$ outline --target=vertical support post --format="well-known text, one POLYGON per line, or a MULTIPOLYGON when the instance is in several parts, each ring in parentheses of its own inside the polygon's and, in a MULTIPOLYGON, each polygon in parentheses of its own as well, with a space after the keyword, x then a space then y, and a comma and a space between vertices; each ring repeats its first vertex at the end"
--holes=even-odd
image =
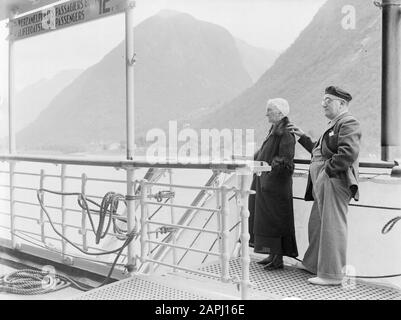
MULTIPOLYGON (((134 173, 135 169, 131 167, 126 169, 127 171, 127 194, 126 198, 127 210, 127 230, 128 234, 132 232, 135 228, 135 190, 134 183, 135 185, 134 177, 134 173)), ((136 271, 136 266, 135 245, 132 240, 127 247, 127 262, 128 270, 136 271)))
POLYGON ((126 61, 126 129, 127 153, 126 155, 128 160, 132 160, 134 155, 135 142, 134 111, 134 64, 135 60, 134 45, 134 15, 135 1, 127 0, 127 8, 125 14, 125 31, 126 61))
MULTIPOLYGON (((9 141, 9 154, 14 154, 16 149, 15 135, 14 106, 13 107, 14 101, 14 88, 15 84, 14 73, 14 42, 10 36, 9 38, 8 45, 8 105, 8 109, 9 141)), ((15 11, 10 17, 9 21, 15 17, 15 11)))
MULTIPOLYGON (((147 251, 147 255, 149 259, 153 259, 153 254, 152 252, 153 248, 153 244, 149 242, 148 241, 147 251)), ((147 188, 145 201, 147 200, 150 194, 152 194, 152 185, 148 184, 145 185, 146 190, 147 188)), ((148 267, 148 273, 153 274, 155 270, 155 267, 153 262, 149 262, 148 267)), ((149 225, 151 225, 147 222, 146 225, 147 236, 147 240, 151 240, 151 231, 149 225)), ((146 217, 146 221, 149 221, 151 219, 149 215, 149 207, 147 204, 146 217)), ((157 234, 158 233, 155 233, 155 238, 157 234)))
POLYGON ((10 228, 11 236, 10 234, 12 248, 16 248, 17 246, 15 234, 15 199, 14 195, 15 183, 15 163, 16 162, 12 161, 9 164, 9 180, 10 196, 9 194, 10 200, 10 228))
POLYGON ((148 204, 146 203, 147 197, 147 181, 145 180, 141 180, 140 185, 141 190, 140 195, 141 217, 140 221, 141 223, 141 236, 140 240, 141 248, 141 258, 140 256, 141 263, 145 263, 146 262, 147 252, 147 234, 148 225, 147 221, 148 213, 148 204))
POLYGON ((382 96, 381 142, 381 146, 382 152, 381 156, 383 161, 393 161, 401 158, 401 8, 401 0, 382 0, 382 96))
MULTIPOLYGON (((169 174, 169 180, 170 186, 169 190, 170 192, 174 192, 174 188, 172 187, 173 183, 173 170, 171 169, 168 170, 169 174)), ((174 207, 170 207, 171 215, 171 224, 176 224, 176 216, 175 209, 174 207)), ((176 265, 178 260, 177 257, 177 251, 175 247, 174 246, 172 250, 173 254, 173 264, 176 265)), ((173 245, 176 245, 177 241, 176 231, 174 229, 172 232, 172 241, 173 245)), ((174 197, 173 197, 171 198, 170 199, 170 204, 174 205, 174 197)), ((175 267, 172 272, 176 272, 177 271, 175 267)))
MULTIPOLYGON (((62 194, 61 199, 61 215, 62 233, 63 237, 66 237, 66 196, 62 194)), ((61 164, 61 173, 60 177, 61 181, 61 193, 65 193, 66 191, 65 183, 66 181, 65 177, 66 173, 66 166, 65 164, 61 164)), ((62 257, 63 261, 66 261, 66 247, 67 243, 63 238, 62 241, 62 257)))
MULTIPOLYGON (((135 142, 134 113, 134 31, 134 15, 135 1, 127 0, 127 8, 125 12, 125 44, 126 52, 125 56, 126 62, 126 131, 127 151, 126 156, 127 160, 132 160, 134 155, 135 142)), ((135 229, 135 202, 134 198, 135 194, 134 185, 134 168, 127 168, 127 215, 128 233, 135 229)), ((131 266, 130 270, 136 270, 136 261, 134 244, 132 241, 127 247, 127 256, 128 260, 127 265, 131 266)))
MULTIPOLYGON (((87 230, 86 226, 87 212, 86 210, 82 209, 81 224, 81 230, 82 240, 83 250, 88 251, 87 236, 87 230)), ((86 191, 87 176, 84 172, 81 176, 81 192, 84 197, 86 193, 86 191)))
MULTIPOLYGON (((14 42, 9 36, 8 47, 8 114, 9 135, 8 144, 9 154, 11 155, 15 153, 16 147, 15 139, 14 118, 13 102, 14 102, 14 48, 14 42)), ((11 235, 10 235, 12 247, 16 249, 15 224, 15 216, 14 189, 14 180, 15 162, 10 162, 9 165, 10 174, 9 178, 10 192, 10 229, 11 235)), ((15 17, 16 12, 13 12, 10 16, 9 21, 15 17)))
MULTIPOLYGON (((215 192, 216 202, 216 209, 218 210, 216 216, 216 221, 217 229, 220 231, 222 229, 221 218, 220 209, 221 211, 221 194, 220 190, 216 190, 215 192)), ((222 240, 221 233, 220 233, 217 235, 218 247, 219 252, 222 252, 223 247, 222 244, 222 240)))
POLYGON ((250 237, 249 232, 249 217, 250 215, 247 204, 248 204, 249 190, 248 190, 250 175, 240 171, 237 175, 239 190, 239 201, 238 206, 240 207, 241 227, 241 237, 240 235, 241 243, 241 263, 242 275, 240 283, 241 295, 241 299, 245 300, 249 298, 250 278, 250 265, 249 242, 250 237))
MULTIPOLYGON (((45 243, 46 238, 45 235, 45 229, 44 216, 44 212, 41 206, 40 211, 40 219, 41 235, 41 239, 42 243, 45 243)), ((43 169, 41 169, 40 174, 40 189, 44 189, 44 185, 45 173, 43 169)), ((44 193, 42 193, 40 197, 41 198, 41 202, 44 203, 44 193)))
POLYGON ((222 242, 221 259, 221 265, 222 271, 221 278, 223 282, 228 282, 230 278, 229 273, 229 250, 228 239, 229 235, 228 226, 228 216, 229 212, 228 207, 229 206, 228 199, 228 189, 224 184, 221 188, 221 208, 220 212, 221 218, 221 228, 220 230, 222 242))

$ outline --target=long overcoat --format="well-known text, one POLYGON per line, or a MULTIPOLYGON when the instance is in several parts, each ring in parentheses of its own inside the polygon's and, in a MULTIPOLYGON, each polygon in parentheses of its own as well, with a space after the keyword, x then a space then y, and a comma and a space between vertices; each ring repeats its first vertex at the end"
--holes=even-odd
POLYGON ((271 128, 269 133, 258 152, 255 155, 255 160, 267 162, 271 167, 271 171, 263 173, 261 176, 254 175, 251 188, 257 193, 249 196, 249 202, 250 220, 249 219, 250 245, 254 247, 254 252, 261 253, 278 254, 293 257, 298 255, 295 233, 293 205, 292 176, 294 169, 294 165, 293 161, 294 157, 296 141, 294 135, 289 132, 287 128, 289 121, 286 116, 276 125, 271 128))

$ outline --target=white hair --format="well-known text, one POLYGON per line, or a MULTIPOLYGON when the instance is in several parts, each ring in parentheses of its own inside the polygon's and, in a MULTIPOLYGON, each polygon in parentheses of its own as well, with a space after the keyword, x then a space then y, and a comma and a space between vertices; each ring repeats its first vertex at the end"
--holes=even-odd
POLYGON ((290 109, 288 101, 282 98, 274 98, 276 99, 271 99, 267 101, 267 106, 265 107, 271 106, 275 106, 283 115, 285 118, 290 113, 290 109))

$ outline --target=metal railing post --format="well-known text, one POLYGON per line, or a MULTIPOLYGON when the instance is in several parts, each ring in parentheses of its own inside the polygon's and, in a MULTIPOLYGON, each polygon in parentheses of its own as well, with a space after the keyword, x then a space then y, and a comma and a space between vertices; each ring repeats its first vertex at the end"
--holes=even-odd
POLYGON ((241 255, 240 262, 241 260, 242 277, 240 281, 241 297, 244 301, 249 298, 249 289, 251 285, 250 280, 250 265, 249 242, 250 237, 249 232, 249 218, 250 214, 248 209, 249 183, 249 175, 244 173, 240 173, 237 175, 239 182, 238 180, 239 194, 239 203, 236 204, 240 207, 241 227, 241 255))
MULTIPOLYGON (((169 175, 169 180, 170 186, 169 190, 172 194, 174 192, 174 188, 172 187, 173 183, 173 173, 172 169, 168 169, 169 175)), ((171 224, 176 224, 176 218, 175 209, 172 205, 172 207, 170 207, 171 219, 171 224)), ((175 247, 174 246, 172 250, 173 256, 173 264, 176 265, 178 260, 177 257, 177 251, 175 247)), ((172 232, 172 241, 173 245, 177 245, 177 239, 176 232, 174 229, 172 232)), ((170 204, 174 205, 174 197, 170 197, 170 204)), ((173 272, 177 271, 174 267, 173 272)))
MULTIPOLYGON (((151 219, 149 215, 149 204, 148 197, 152 192, 151 185, 147 184, 145 184, 146 192, 146 196, 145 200, 147 205, 145 213, 146 213, 146 220, 149 221, 151 219)), ((154 245, 150 242, 149 243, 148 241, 147 250, 147 255, 148 259, 152 259, 153 261, 153 255, 152 251, 154 245)), ((151 240, 151 231, 149 225, 151 224, 148 222, 146 224, 147 238, 149 241, 151 240)), ((150 274, 154 273, 155 269, 155 265, 153 262, 149 262, 149 265, 148 270, 150 274)))
MULTIPOLYGON (((134 176, 134 170, 136 169, 131 168, 127 168, 127 192, 126 196, 127 212, 127 233, 130 234, 135 228, 135 190, 134 183, 135 185, 134 176)), ((127 245, 127 267, 130 272, 136 271, 136 266, 135 245, 133 240, 127 245)))
MULTIPOLYGON (((44 212, 42 208, 42 207, 40 207, 40 218, 41 236, 41 240, 44 244, 46 239, 45 235, 45 231, 44 212)), ((44 185, 45 173, 43 169, 41 169, 40 174, 40 189, 44 189, 44 185)), ((44 203, 44 193, 42 192, 40 196, 41 202, 44 203)))
MULTIPOLYGON (((62 194, 61 199, 61 215, 62 233, 63 237, 65 237, 66 237, 66 196, 62 194)), ((66 191, 65 183, 66 181, 65 177, 66 173, 66 165, 62 163, 61 168, 61 172, 60 176, 61 182, 61 193, 65 193, 66 191)), ((62 241, 62 257, 64 262, 66 262, 66 249, 67 243, 64 238, 63 238, 62 241)))
MULTIPOLYGON (((8 44, 8 126, 9 138, 8 136, 9 148, 9 154, 14 154, 16 149, 15 128, 14 105, 15 80, 14 67, 15 65, 14 60, 14 42, 12 38, 13 37, 9 37, 8 44)), ((17 12, 15 11, 10 14, 9 23, 11 23, 10 20, 14 18, 17 12)))
POLYGON ((125 48, 126 70, 126 126, 127 152, 126 156, 128 160, 133 159, 135 146, 135 131, 134 122, 135 118, 134 114, 135 110, 134 89, 134 65, 135 61, 134 42, 134 9, 136 4, 135 1, 127 0, 127 8, 125 14, 125 48))
MULTIPOLYGON (((221 215, 219 210, 221 210, 221 192, 220 190, 216 190, 215 192, 216 202, 216 209, 218 210, 216 216, 216 220, 217 230, 219 230, 220 231, 222 227, 221 220, 221 215)), ((217 239, 218 243, 218 251, 221 252, 222 252, 223 247, 222 244, 222 238, 220 232, 217 239)))
POLYGON ((14 170, 15 172, 15 163, 16 162, 12 161, 9 164, 9 180, 10 196, 9 194, 10 200, 10 223, 11 241, 12 247, 15 248, 17 247, 16 239, 15 234, 15 199, 14 195, 15 181, 14 170))
POLYGON ((222 241, 221 260, 221 267, 222 271, 221 278, 223 282, 228 282, 230 278, 229 273, 229 250, 228 239, 229 235, 228 224, 228 216, 229 212, 228 205, 229 207, 228 199, 227 194, 228 196, 228 189, 224 184, 221 188, 221 208, 220 212, 221 218, 221 228, 220 232, 222 241))
POLYGON ((147 181, 145 180, 141 180, 140 185, 140 196, 141 216, 141 220, 140 218, 141 226, 141 235, 140 239, 141 249, 141 254, 140 259, 142 264, 146 262, 146 260, 148 252, 147 248, 148 242, 147 244, 148 226, 147 220, 148 216, 148 204, 146 203, 147 195, 147 181))
MULTIPOLYGON (((86 224, 87 214, 86 210, 82 209, 81 226, 81 230, 82 240, 83 250, 88 251, 87 238, 87 231, 86 224)), ((86 193, 86 191, 87 176, 84 172, 81 176, 81 192, 84 197, 86 193)))

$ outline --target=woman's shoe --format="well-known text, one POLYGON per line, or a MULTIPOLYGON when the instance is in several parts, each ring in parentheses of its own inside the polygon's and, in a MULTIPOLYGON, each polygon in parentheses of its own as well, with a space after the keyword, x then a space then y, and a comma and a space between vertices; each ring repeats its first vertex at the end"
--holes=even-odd
POLYGON ((270 254, 272 255, 270 255, 266 258, 262 260, 257 262, 258 264, 262 265, 266 265, 272 262, 274 258, 274 255, 270 254))
POLYGON ((284 267, 283 260, 282 256, 278 255, 275 255, 273 259, 269 264, 265 265, 264 270, 270 271, 279 269, 283 269, 284 267))

